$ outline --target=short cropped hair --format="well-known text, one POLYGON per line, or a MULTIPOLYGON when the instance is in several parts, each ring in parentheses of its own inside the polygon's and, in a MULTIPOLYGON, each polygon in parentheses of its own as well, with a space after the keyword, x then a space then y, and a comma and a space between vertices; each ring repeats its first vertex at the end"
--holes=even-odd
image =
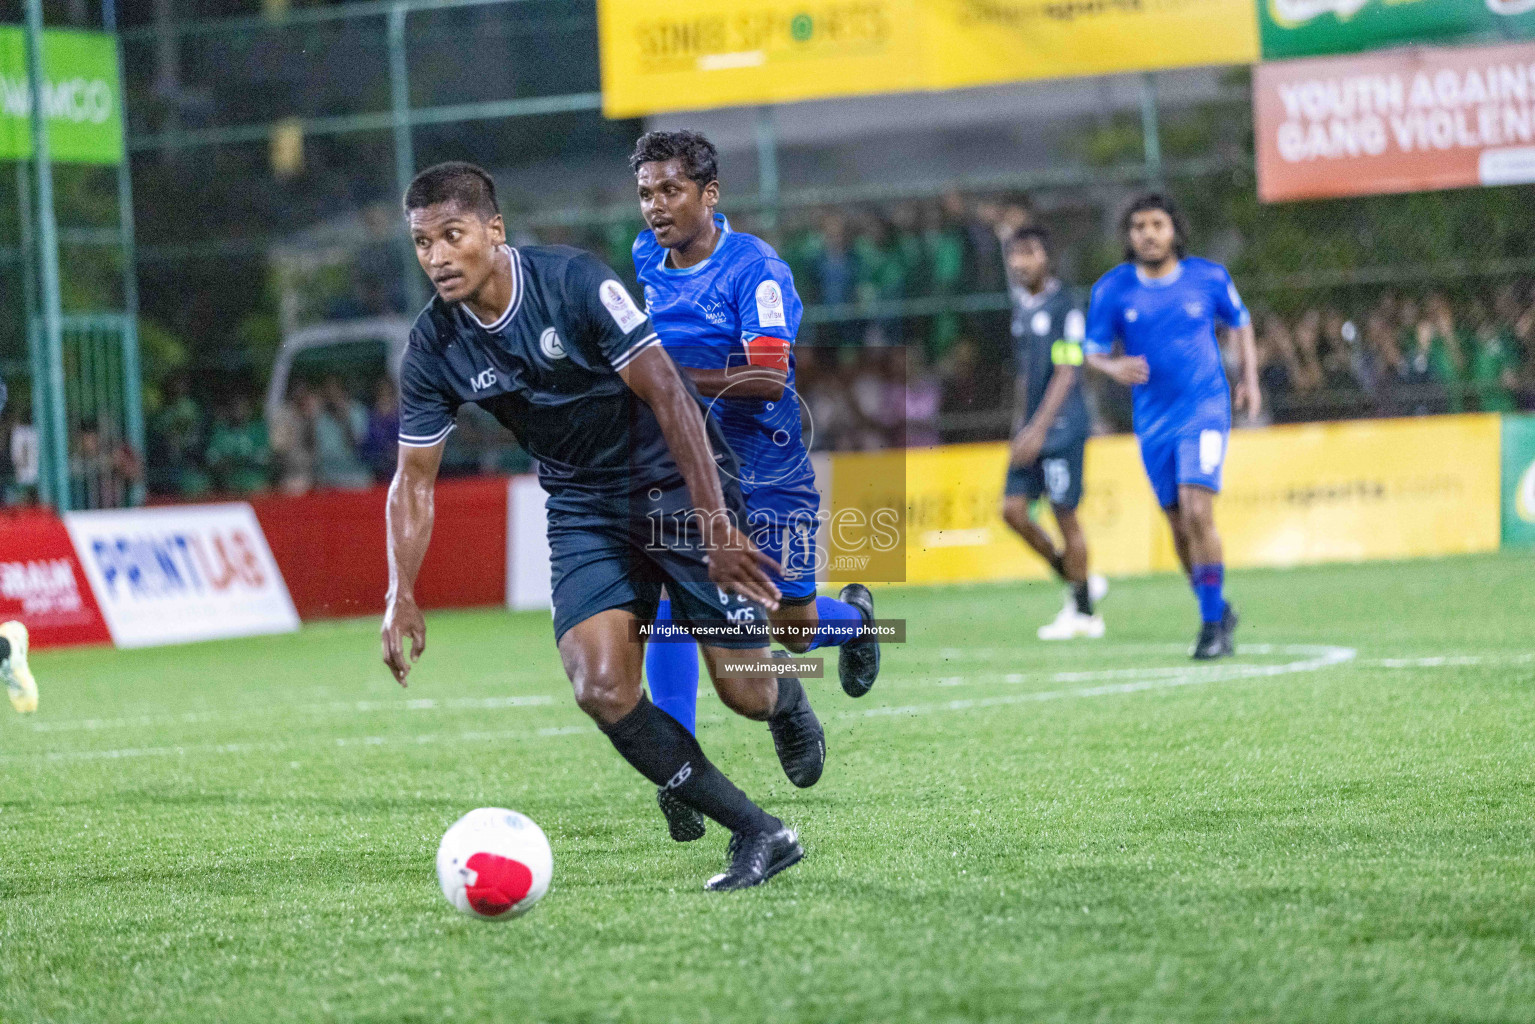
POLYGON ((678 131, 651 131, 640 137, 630 158, 631 170, 637 174, 642 164, 681 159, 685 175, 702 188, 718 179, 718 154, 714 145, 704 136, 695 132, 682 130, 678 131))
POLYGON ((405 193, 403 202, 406 212, 444 203, 455 203, 463 210, 475 213, 486 221, 500 215, 494 180, 488 172, 474 164, 455 161, 437 164, 418 173, 411 181, 405 193))
POLYGON ((1050 234, 1046 228, 1036 225, 1031 225, 1020 229, 1007 238, 1006 249, 1010 251, 1015 246, 1020 245, 1029 240, 1037 241, 1048 257, 1052 252, 1050 234))
POLYGON ((1188 236, 1188 223, 1180 207, 1169 195, 1158 192, 1150 192, 1137 197, 1127 208, 1121 218, 1120 229, 1125 239, 1126 260, 1133 261, 1135 257, 1134 251, 1129 242, 1130 227, 1134 214, 1151 210, 1159 210, 1167 214, 1174 226, 1174 253, 1180 260, 1185 256, 1188 236))

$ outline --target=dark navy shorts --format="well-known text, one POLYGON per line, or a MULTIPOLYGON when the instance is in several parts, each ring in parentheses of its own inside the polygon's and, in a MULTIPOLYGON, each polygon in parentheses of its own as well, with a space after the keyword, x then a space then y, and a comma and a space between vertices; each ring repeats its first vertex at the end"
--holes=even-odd
MULTIPOLYGON (((766 611, 758 604, 720 589, 709 578, 703 542, 705 526, 695 513, 685 485, 663 490, 655 489, 624 499, 593 499, 582 508, 565 498, 548 511, 548 537, 551 559, 555 642, 578 623, 608 609, 624 608, 642 619, 653 619, 664 587, 670 599, 673 619, 705 625, 709 635, 697 637, 706 646, 751 650, 768 646, 766 611)), ((740 529, 742 501, 733 481, 726 481, 726 499, 736 526, 740 529)))
POLYGON ((1084 457, 1086 438, 1074 442, 1043 454, 1034 462, 1024 466, 1010 466, 1007 472, 1005 490, 1007 496, 1021 495, 1031 502, 1046 494, 1054 507, 1072 510, 1077 508, 1082 498, 1084 457))

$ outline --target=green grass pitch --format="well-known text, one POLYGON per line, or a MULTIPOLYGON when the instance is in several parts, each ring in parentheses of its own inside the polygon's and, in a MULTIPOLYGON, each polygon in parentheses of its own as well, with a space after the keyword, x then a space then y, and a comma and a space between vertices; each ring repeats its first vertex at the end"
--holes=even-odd
POLYGON ((765 727, 728 717, 712 694, 702 700, 704 747, 750 793, 801 829, 808 858, 760 890, 713 896, 699 887, 723 862, 724 833, 684 847, 667 841, 652 793, 573 707, 544 614, 431 614, 428 651, 404 692, 380 665, 374 620, 314 625, 295 635, 161 650, 38 653, 42 712, 0 719, 0 1021, 222 1021, 881 1022, 914 1021, 1532 1021, 1535 1012, 1535 556, 1503 556, 1231 574, 1246 650, 1235 662, 1196 669, 1182 655, 1195 629, 1193 599, 1172 576, 1119 582, 1104 605, 1109 639, 1052 647, 1032 638, 1061 600, 1047 585, 882 590, 880 614, 909 619, 911 642, 887 649, 879 686, 855 703, 830 678, 811 687, 828 732, 829 767, 817 788, 797 792, 781 777, 765 727), (481 804, 519 808, 544 826, 556 853, 553 889, 530 916, 492 925, 458 916, 439 896, 432 861, 441 831, 460 814, 481 804))

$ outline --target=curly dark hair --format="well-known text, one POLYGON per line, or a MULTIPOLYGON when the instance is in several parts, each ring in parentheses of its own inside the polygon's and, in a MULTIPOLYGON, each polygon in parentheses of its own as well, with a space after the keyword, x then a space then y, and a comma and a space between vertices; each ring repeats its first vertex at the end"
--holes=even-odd
POLYGON ((413 178, 405 193, 403 201, 406 212, 452 201, 464 210, 474 212, 487 221, 500 214, 494 180, 488 172, 475 164, 454 161, 438 164, 422 171, 413 178))
POLYGON ((1126 209, 1121 218, 1120 230, 1125 239, 1125 255, 1127 261, 1134 262, 1135 254, 1128 240, 1131 222, 1134 214, 1150 210, 1159 210, 1167 214, 1174 226, 1174 251, 1179 260, 1185 256, 1188 237, 1188 224, 1182 209, 1172 197, 1159 192, 1150 192, 1137 197, 1126 209))
POLYGON ((700 133, 684 130, 680 131, 651 131, 640 137, 630 158, 631 170, 636 173, 644 163, 682 159, 685 175, 702 188, 718 179, 718 154, 714 145, 700 133))

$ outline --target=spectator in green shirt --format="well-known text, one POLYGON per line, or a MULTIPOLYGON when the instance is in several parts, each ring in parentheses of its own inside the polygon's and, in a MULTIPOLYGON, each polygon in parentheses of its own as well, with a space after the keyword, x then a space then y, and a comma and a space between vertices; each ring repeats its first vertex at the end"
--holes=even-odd
POLYGON ((216 419, 205 456, 205 460, 220 490, 235 494, 247 495, 267 491, 271 482, 271 453, 265 423, 253 415, 251 403, 247 397, 241 396, 229 402, 216 419))
POLYGON ((1514 393, 1517 383, 1517 361, 1515 357, 1515 343, 1511 330, 1488 321, 1477 330, 1469 368, 1470 389, 1481 411, 1507 413, 1517 409, 1514 393))

